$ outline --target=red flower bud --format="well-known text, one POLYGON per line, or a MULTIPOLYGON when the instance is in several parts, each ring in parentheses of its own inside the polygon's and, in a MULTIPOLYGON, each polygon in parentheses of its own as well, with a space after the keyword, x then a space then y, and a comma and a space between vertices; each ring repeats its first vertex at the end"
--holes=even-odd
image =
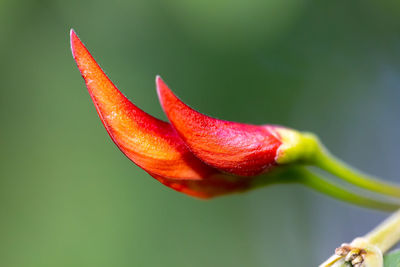
POLYGON ((207 198, 230 193, 244 191, 258 186, 280 182, 299 182, 332 196, 359 205, 390 210, 399 206, 377 201, 353 194, 323 180, 298 166, 282 167, 263 176, 254 176, 269 170, 277 165, 289 165, 294 163, 313 164, 322 168, 355 185, 376 192, 398 197, 400 196, 400 188, 360 174, 338 161, 326 151, 315 136, 309 133, 301 133, 291 129, 272 125, 259 126, 220 120, 206 116, 190 108, 176 97, 158 76, 156 80, 157 88, 162 106, 172 124, 159 120, 144 112, 127 99, 108 78, 79 39, 73 30, 70 31, 71 47, 74 58, 81 73, 100 118, 113 141, 126 156, 160 182, 177 191, 196 197, 207 198))
POLYGON ((157 119, 141 110, 126 98, 108 78, 72 29, 71 31, 71 47, 73 56, 83 77, 98 114, 112 140, 126 156, 160 182, 175 190, 195 197, 206 198, 237 192, 245 191, 252 188, 280 182, 298 182, 339 199, 363 206, 388 210, 398 209, 398 205, 374 200, 351 193, 324 180, 293 163, 314 164, 357 186, 390 196, 400 197, 400 188, 360 174, 345 165, 330 155, 319 142, 317 137, 309 133, 301 133, 291 129, 272 125, 259 126, 215 119, 202 114, 190 108, 175 96, 159 76, 156 80, 158 94, 163 108, 172 124, 157 119), (266 175, 254 176, 272 169, 275 165, 291 165, 296 166, 280 167, 266 175))

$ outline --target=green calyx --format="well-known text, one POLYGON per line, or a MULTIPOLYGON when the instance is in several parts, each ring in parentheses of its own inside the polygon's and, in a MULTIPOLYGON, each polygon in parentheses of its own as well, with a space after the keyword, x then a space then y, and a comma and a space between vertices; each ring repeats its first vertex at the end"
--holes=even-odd
POLYGON ((281 139, 282 143, 277 152, 275 160, 277 163, 281 165, 285 164, 298 163, 308 164, 314 161, 317 156, 321 153, 322 147, 319 140, 317 136, 311 133, 306 132, 304 133, 295 130, 284 128, 279 128, 275 131, 277 131, 281 139))

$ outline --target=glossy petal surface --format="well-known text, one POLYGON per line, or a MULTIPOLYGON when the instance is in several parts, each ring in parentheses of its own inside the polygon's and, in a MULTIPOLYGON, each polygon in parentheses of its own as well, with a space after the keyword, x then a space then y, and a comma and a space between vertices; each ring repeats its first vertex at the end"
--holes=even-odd
POLYGON ((157 176, 161 176, 165 178, 197 180, 206 178, 217 171, 194 157, 169 123, 164 122, 153 117, 141 110, 127 99, 108 78, 79 39, 73 30, 71 30, 71 45, 73 56, 84 79, 91 97, 101 120, 110 136, 115 143, 126 156, 143 169, 157 176))
POLYGON ((276 165, 275 159, 277 150, 281 144, 280 137, 275 126, 259 126, 226 121, 213 118, 202 114, 192 109, 175 96, 159 76, 156 78, 157 88, 161 104, 170 121, 193 153, 203 161, 212 166, 223 171, 242 176, 250 176, 259 174, 268 170, 272 167, 276 165))

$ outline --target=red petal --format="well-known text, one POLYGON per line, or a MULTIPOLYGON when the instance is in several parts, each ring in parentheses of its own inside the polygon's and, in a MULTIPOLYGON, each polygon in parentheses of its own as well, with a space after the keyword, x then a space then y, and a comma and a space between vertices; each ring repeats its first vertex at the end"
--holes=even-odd
POLYGON ((258 126, 215 119, 202 114, 189 107, 176 97, 159 76, 156 80, 159 98, 162 106, 167 116, 177 131, 193 153, 203 161, 216 168, 236 175, 249 176, 258 174, 268 170, 276 164, 275 159, 277 150, 282 143, 279 139, 279 135, 275 130, 276 126, 258 126))
POLYGON ((162 177, 149 173, 151 175, 160 182, 165 185, 177 191, 188 195, 194 197, 206 199, 222 195, 247 191, 252 187, 252 180, 258 178, 252 178, 250 179, 236 176, 234 177, 223 174, 219 174, 213 175, 203 180, 182 180, 170 179, 162 177))
POLYGON ((89 92, 100 118, 113 141, 126 156, 143 169, 156 175, 167 178, 182 179, 203 179, 218 171, 206 165, 192 155, 170 124, 157 119, 142 111, 127 99, 114 85, 108 78, 79 39, 73 30, 71 30, 71 45, 73 56, 86 83, 89 92))

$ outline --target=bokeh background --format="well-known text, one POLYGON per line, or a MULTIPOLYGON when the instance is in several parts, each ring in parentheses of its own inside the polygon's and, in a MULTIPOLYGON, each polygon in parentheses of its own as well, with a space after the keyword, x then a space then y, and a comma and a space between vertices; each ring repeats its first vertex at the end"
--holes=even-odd
POLYGON ((144 110, 160 118, 165 118, 158 103, 154 83, 155 75, 160 74, 177 94, 190 105, 206 114, 225 119, 258 124, 275 123, 317 133, 333 153, 365 171, 399 183, 400 86, 400 2, 396 0, 315 1, 307 0, 199 0, 71 1, 55 0, 0 0, 0 266, 231 266, 315 266, 327 258, 339 244, 364 234, 385 217, 386 213, 350 206, 296 185, 272 186, 241 195, 223 197, 210 201, 195 200, 164 187, 127 159, 111 141, 99 120, 70 52, 69 29, 74 28, 110 77, 131 100, 144 110))

